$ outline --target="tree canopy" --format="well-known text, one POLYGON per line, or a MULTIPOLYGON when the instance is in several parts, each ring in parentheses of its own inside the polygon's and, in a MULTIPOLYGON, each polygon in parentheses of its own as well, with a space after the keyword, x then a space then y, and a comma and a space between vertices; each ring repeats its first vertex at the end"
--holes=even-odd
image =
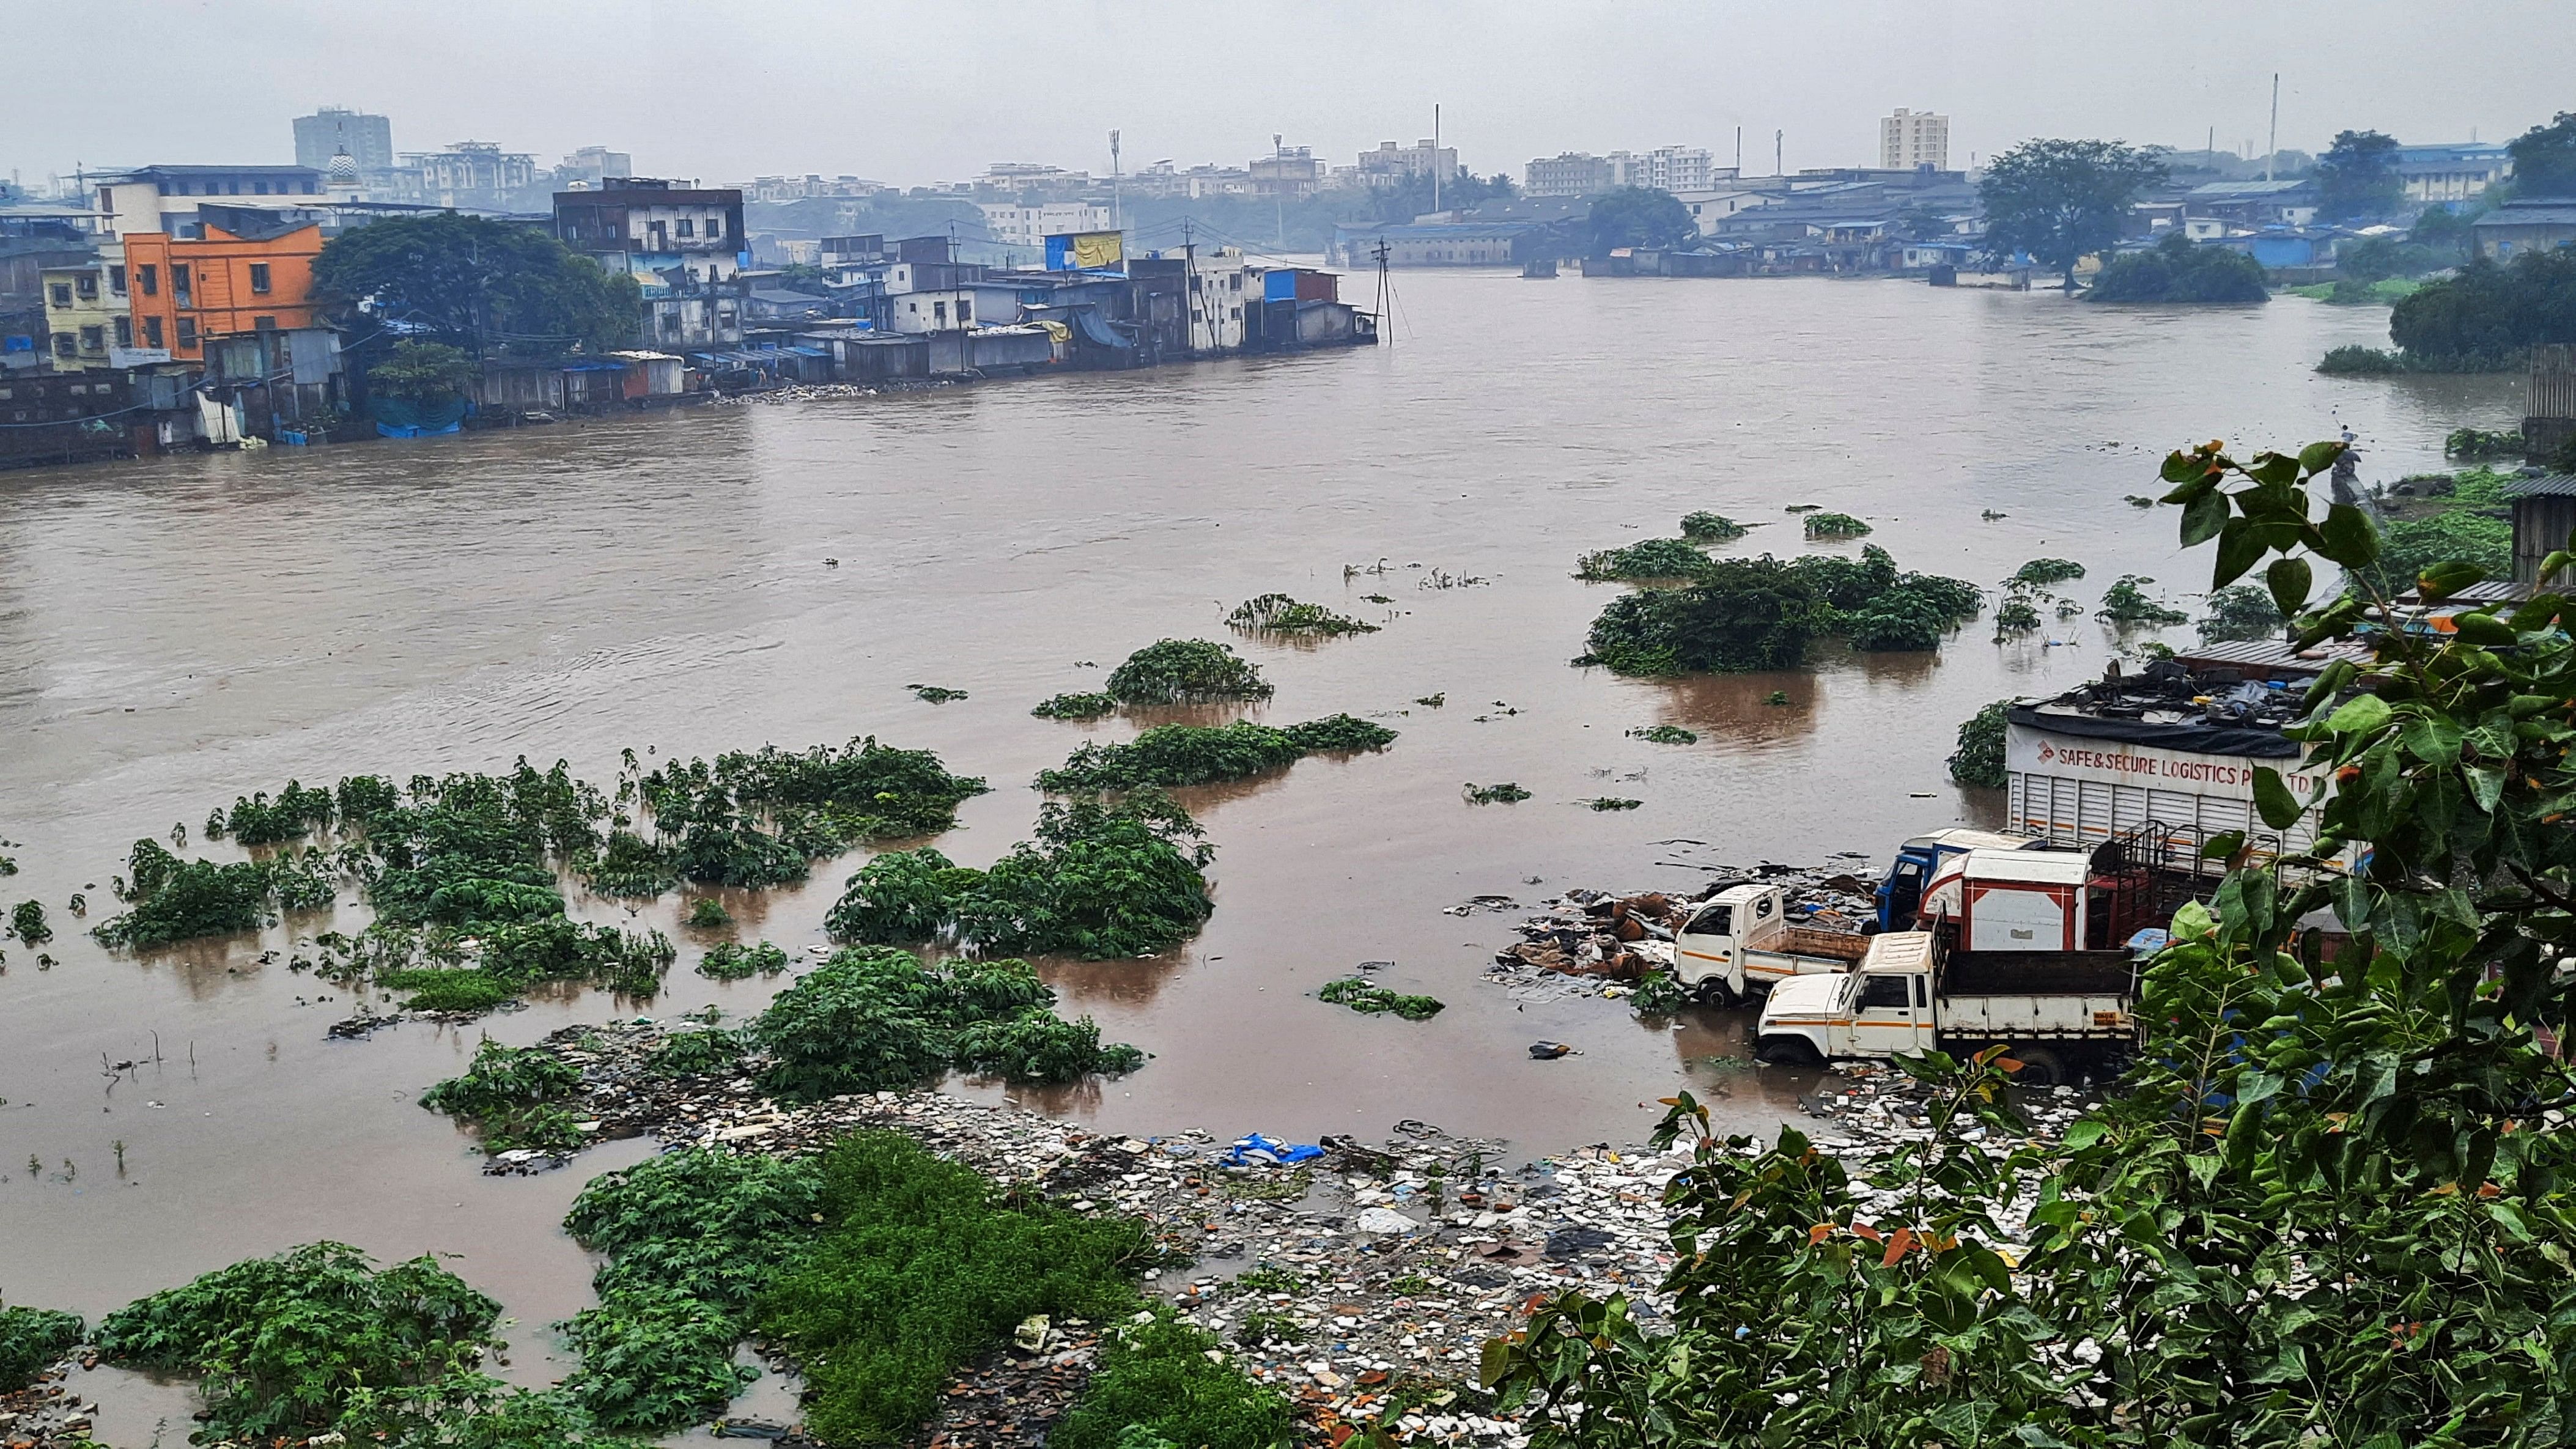
POLYGON ((2576 252, 2527 252, 2504 266, 2484 258, 2470 263, 2455 275, 2426 285, 2397 303, 2392 313, 2390 336, 2410 356, 2426 362, 2501 359, 2536 344, 2576 342, 2576 252))
POLYGON ((2382 132, 2345 130, 2336 135, 2331 146, 2317 162, 2316 175, 2319 192, 2318 216, 2322 220, 2337 221, 2384 216, 2396 210, 2402 198, 2402 183, 2396 168, 2398 141, 2382 132))
POLYGON ((2152 303, 2239 303, 2268 301, 2262 266, 2245 253, 2221 246, 2196 244, 2178 229, 2169 231, 2153 248, 2122 254, 2106 264, 2085 296, 2088 301, 2152 303))
POLYGON ((2513 187, 2517 195, 2525 197, 2576 197, 2576 112, 2560 112, 2548 124, 2535 126, 2507 146, 2514 163, 2513 187))
POLYGON ((2118 142, 2034 138, 1994 159, 1978 187, 1987 222, 1986 248, 1990 257, 1999 261, 2024 251, 2041 265, 2061 274, 2069 291, 2074 289, 2074 266, 2082 257, 2103 251, 2118 242, 2128 209, 2141 189, 2165 177, 2165 167, 2157 157, 2118 142))
POLYGON ((1599 256, 1621 247, 1673 247, 1697 239, 1697 225, 1686 207, 1665 190, 1631 186, 1607 192, 1592 201, 1587 219, 1593 256, 1599 256))
POLYGON ((477 216, 444 213, 384 220, 343 233, 326 244, 314 267, 316 293, 345 307, 364 306, 378 317, 429 328, 433 338, 477 355, 492 351, 556 351, 577 343, 595 350, 631 343, 637 328, 640 292, 632 277, 614 276, 542 232, 477 216))
POLYGON ((377 395, 418 403, 438 403, 463 395, 466 387, 477 374, 476 364, 460 349, 444 344, 407 339, 395 344, 388 356, 368 369, 369 387, 377 395))
POLYGON ((1440 179, 1435 198, 1433 177, 1427 172, 1406 175, 1395 185, 1372 194, 1370 209, 1374 221, 1401 225, 1436 209, 1451 210, 1473 206, 1489 201, 1508 201, 1518 194, 1517 186, 1506 173, 1481 178, 1462 167, 1449 176, 1440 179))

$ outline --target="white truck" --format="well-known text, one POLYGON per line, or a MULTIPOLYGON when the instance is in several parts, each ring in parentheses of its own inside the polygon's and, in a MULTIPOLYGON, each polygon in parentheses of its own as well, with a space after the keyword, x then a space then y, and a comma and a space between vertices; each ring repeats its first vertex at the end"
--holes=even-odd
POLYGON ((1938 931, 1874 935, 1865 956, 1842 974, 1797 976, 1773 986, 1759 1019, 1755 1056, 1771 1063, 1812 1063, 1841 1059, 1880 1059, 1937 1048, 1958 1057, 2000 1043, 2022 1064, 2015 1080, 2035 1087, 2071 1083, 2093 1066, 2134 1045, 2137 965, 2127 950, 1951 951, 1938 931))
POLYGON ((1791 976, 1844 971, 1866 951, 1869 938, 1857 933, 1789 925, 1785 889, 1756 883, 1731 887, 1696 907, 1674 939, 1675 982, 1701 999, 1729 1005, 1791 976))

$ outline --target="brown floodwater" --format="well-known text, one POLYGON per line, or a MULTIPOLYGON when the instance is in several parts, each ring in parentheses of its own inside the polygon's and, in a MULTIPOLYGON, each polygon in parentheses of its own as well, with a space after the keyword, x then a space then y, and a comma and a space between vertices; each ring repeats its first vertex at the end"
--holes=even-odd
MULTIPOLYGON (((1156 1054, 1136 1075, 1056 1093, 957 1085, 1122 1130, 1381 1134, 1400 1117, 1508 1139, 1524 1154, 1644 1135, 1657 1097, 1689 1085, 1741 1130, 1768 1131, 1807 1078, 1741 1067, 1746 1018, 1710 1012, 1651 1028, 1599 999, 1523 1007, 1476 977, 1515 917, 1443 913, 1472 895, 1697 885, 1714 865, 1866 853, 1993 808, 1944 778, 1955 725, 1985 701, 2094 674, 2109 646, 2089 621, 2053 627, 2064 647, 1994 646, 1974 624, 1937 656, 1826 657, 1800 675, 1643 682, 1568 667, 1611 587, 1569 577, 1576 553, 1660 534, 1702 507, 1759 525, 1731 551, 1805 553, 1789 504, 1861 514, 1904 566, 1992 582, 2040 554, 2083 561, 2085 602, 2125 571, 2180 599, 2205 584, 2206 559, 2178 556, 2172 512, 2132 508, 2168 447, 2213 437, 2285 448, 2353 428, 2372 479, 2435 466, 2447 429, 2514 423, 2516 378, 2323 379, 2310 366, 2330 345, 2384 341, 2384 312, 2283 299, 2258 309, 2126 310, 1894 282, 1535 281, 1468 273, 1401 276, 1393 347, 329 449, 264 451, 0 476, 0 836, 22 867, 0 900, 42 899, 57 922, 51 970, 10 942, 0 992, 0 1298, 96 1313, 235 1259, 327 1236, 387 1257, 440 1251, 519 1320, 518 1376, 557 1374, 542 1327, 587 1303, 587 1258, 554 1227, 583 1177, 642 1152, 626 1143, 540 1179, 482 1178, 464 1137, 413 1102, 489 1034, 515 1043, 622 1008, 581 993, 459 1031, 413 1023, 357 1043, 324 1038, 350 994, 259 960, 285 933, 132 958, 89 944, 64 903, 86 889, 95 923, 130 842, 287 779, 503 768, 521 754, 607 780, 621 746, 670 754, 879 736, 993 780, 939 848, 983 865, 1024 835, 1038 806, 1028 779, 1082 741, 1135 728, 1033 720, 1026 711, 1159 637, 1219 637, 1232 604, 1277 589, 1385 624, 1382 632, 1305 647, 1239 640, 1279 689, 1252 717, 1279 723, 1350 710, 1402 731, 1391 750, 1186 796, 1217 846, 1215 917, 1189 946, 1155 961, 1046 965, 1065 1005, 1156 1054), (1449 1003, 1428 1023, 1360 1018, 1310 994, 1364 960, 1387 982, 1449 1003), (1516 806, 1468 806, 1460 785, 1514 780, 1534 793, 1516 806), (1650 746, 1622 732, 1664 722, 1700 732, 1696 746, 1650 746), (913 698, 916 682, 971 692, 940 707, 913 698), (1531 1061, 1537 1038, 1566 1040, 1579 1055, 1531 1061), (1602 794, 1643 799, 1630 813, 1584 808, 1602 794)), ((804 951, 853 860, 797 890, 728 898, 741 932, 804 951)), ((772 986, 706 982, 669 900, 640 914, 684 946, 656 1012, 757 1009, 772 986)), ((110 1396, 108 1436, 138 1445, 185 1396, 135 1389, 110 1396)))

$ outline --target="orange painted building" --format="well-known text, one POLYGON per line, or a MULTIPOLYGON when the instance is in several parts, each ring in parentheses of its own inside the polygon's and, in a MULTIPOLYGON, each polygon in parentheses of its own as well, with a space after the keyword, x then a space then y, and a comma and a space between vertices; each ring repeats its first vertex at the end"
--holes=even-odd
POLYGON ((199 208, 198 235, 130 231, 124 237, 134 347, 166 350, 173 361, 201 360, 206 339, 315 326, 321 319, 311 299, 313 264, 324 242, 320 223, 273 211, 209 205, 199 208))

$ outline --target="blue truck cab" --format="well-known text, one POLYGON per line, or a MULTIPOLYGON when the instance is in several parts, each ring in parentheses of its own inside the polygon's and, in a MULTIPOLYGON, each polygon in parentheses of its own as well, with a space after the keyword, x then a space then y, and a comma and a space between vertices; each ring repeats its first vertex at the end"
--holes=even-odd
POLYGON ((1926 884, 1943 863, 1970 850, 1984 848, 2013 849, 2044 848, 2046 843, 2038 839, 1957 826, 1913 837, 1900 847, 1893 865, 1876 890, 1875 932, 1893 932, 1913 929, 1926 884))

